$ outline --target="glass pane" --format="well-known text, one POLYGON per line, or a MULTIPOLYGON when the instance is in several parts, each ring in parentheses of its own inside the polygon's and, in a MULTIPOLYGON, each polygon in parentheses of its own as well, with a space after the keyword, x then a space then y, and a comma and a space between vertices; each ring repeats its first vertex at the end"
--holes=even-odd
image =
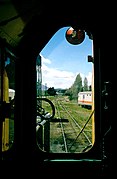
POLYGON ((75 42, 68 37, 66 39, 66 34, 71 27, 65 27, 58 30, 44 48, 39 54, 40 55, 36 58, 41 62, 37 64, 37 128, 36 126, 37 134, 37 143, 40 149, 52 153, 81 153, 90 150, 93 145, 94 141, 94 97, 93 58, 93 39, 91 33, 83 31, 77 31, 83 33, 83 38, 77 41, 75 37, 75 42), (44 103, 44 99, 48 99, 46 106, 44 103), (51 106, 51 112, 49 107, 51 106), (38 110, 40 106, 40 111, 38 110), (39 113, 43 113, 42 115, 39 113), (52 105, 49 104, 52 103, 52 105))

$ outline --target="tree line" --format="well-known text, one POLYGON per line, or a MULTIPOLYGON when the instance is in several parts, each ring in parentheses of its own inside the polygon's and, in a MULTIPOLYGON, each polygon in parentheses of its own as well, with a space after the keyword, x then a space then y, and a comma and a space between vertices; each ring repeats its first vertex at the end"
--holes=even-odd
POLYGON ((76 78, 73 84, 70 88, 66 90, 65 95, 68 95, 70 100, 77 100, 78 94, 79 92, 86 91, 91 91, 91 86, 92 85, 88 86, 88 80, 85 76, 84 81, 82 81, 82 76, 81 78, 80 72, 76 77, 76 78))
POLYGON ((77 100, 78 94, 79 92, 84 91, 91 91, 91 86, 92 85, 88 86, 88 80, 85 76, 84 81, 82 81, 82 76, 81 78, 80 72, 76 77, 76 78, 72 86, 68 89, 54 89, 54 87, 48 88, 48 91, 47 89, 46 94, 51 95, 56 95, 59 93, 57 92, 64 94, 62 95, 66 95, 69 96, 69 100, 77 100))

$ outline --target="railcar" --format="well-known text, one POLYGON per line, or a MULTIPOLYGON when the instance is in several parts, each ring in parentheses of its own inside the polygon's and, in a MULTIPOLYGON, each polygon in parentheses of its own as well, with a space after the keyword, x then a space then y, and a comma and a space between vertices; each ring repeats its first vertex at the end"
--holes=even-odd
POLYGON ((92 105, 92 91, 82 91, 84 92, 79 92, 78 95, 78 105, 82 106, 83 107, 91 107, 92 105))
MULTIPOLYGON (((49 1, 45 2, 36 0, 34 1, 22 1, 2 0, 0 3, 0 151, 1 173, 2 178, 7 172, 10 177, 15 174, 21 175, 21 178, 25 173, 27 176, 52 177, 64 177, 68 176, 75 177, 108 177, 112 175, 112 111, 112 104, 111 100, 112 88, 111 89, 112 74, 111 69, 113 69, 110 60, 112 57, 113 52, 110 48, 114 35, 109 33, 113 27, 111 19, 115 19, 110 12, 111 6, 109 2, 109 9, 106 4, 106 9, 101 9, 102 3, 94 6, 88 0, 88 4, 79 2, 77 6, 75 3, 66 3, 64 7, 60 2, 52 3, 49 1), (46 113, 41 114, 37 110, 37 98, 43 95, 40 89, 41 79, 41 69, 43 61, 40 60, 40 54, 46 45, 59 29, 65 27, 70 27, 64 36, 72 48, 80 47, 84 44, 86 35, 93 43, 92 54, 89 54, 89 60, 93 65, 93 91, 92 110, 93 112, 90 117, 92 121, 90 124, 92 137, 91 147, 88 151, 79 153, 67 152, 50 152, 49 147, 50 133, 51 129, 55 129, 54 132, 60 131, 60 126, 61 118, 58 123, 58 117, 53 122, 51 118, 46 117, 46 113), (15 102, 12 109, 12 119, 10 114, 11 110, 9 95, 9 89, 15 90, 15 102), (39 147, 37 141, 37 122, 39 122, 39 130, 38 137, 42 147, 39 147), (50 128, 51 122, 54 127, 50 128), (37 79, 37 71, 39 75, 37 79)), ((65 67, 70 66, 72 70, 75 61, 71 53, 69 58, 66 59, 66 64, 63 63, 63 60, 58 60, 55 64, 61 63, 61 67, 65 67)), ((57 76, 58 68, 53 69, 51 68, 50 72, 57 72, 52 74, 60 80, 64 70, 57 76)), ((75 118, 82 113, 80 121, 83 121, 85 112, 78 112, 75 107, 75 118)), ((55 39, 54 44, 56 51, 60 44, 56 44, 58 40, 62 39, 60 35, 60 39, 55 39)), ((84 125, 76 136, 76 140, 80 135, 81 133, 84 134, 84 125)), ((74 75, 70 73, 69 79, 65 74, 65 78, 69 84, 69 82, 74 75)), ((69 137, 71 131, 69 130, 67 134, 68 140, 67 142, 74 140, 69 137)), ((60 136, 54 141, 54 145, 61 141, 61 137, 60 136)), ((79 56, 76 58, 81 60, 74 68, 78 67, 82 61, 79 56)), ((52 48, 51 44, 48 53, 51 57, 52 48)), ((49 82, 50 73, 45 74, 49 82)), ((51 66, 52 64, 46 59, 44 59, 47 63, 51 66)), ((68 47, 64 45, 62 47, 68 51, 68 47)), ((84 52, 89 47, 85 44, 84 52)), ((58 84, 65 83, 61 79, 58 84)), ((64 119, 65 124, 62 126, 67 126, 67 122, 64 119)), ((45 71, 47 72, 48 68, 44 66, 45 71)), ((56 104, 54 107, 51 102, 53 109, 56 109, 56 104)), ((89 128, 85 131, 89 133, 89 128)), ((61 56, 61 51, 59 51, 59 55, 61 56)), ((62 144, 57 146, 63 147, 62 144)), ((78 143, 80 149, 80 143, 78 143)), ((84 66, 86 70, 88 69, 84 66)))

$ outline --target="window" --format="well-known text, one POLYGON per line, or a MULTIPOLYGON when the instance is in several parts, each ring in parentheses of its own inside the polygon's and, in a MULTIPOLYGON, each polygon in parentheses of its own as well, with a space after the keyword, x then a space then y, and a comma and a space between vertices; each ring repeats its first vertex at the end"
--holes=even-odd
POLYGON ((93 51, 93 38, 91 33, 79 29, 75 30, 71 27, 63 27, 57 31, 47 44, 39 54, 37 58, 36 68, 37 72, 37 124, 36 128, 37 136, 37 143, 40 150, 49 152, 50 153, 81 153, 86 152, 91 149, 94 143, 95 138, 94 121, 94 81, 93 74, 94 76, 93 51), (80 100, 80 106, 79 103, 79 98, 80 100))
POLYGON ((14 104, 15 92, 15 59, 13 54, 6 48, 1 48, 0 51, 0 104, 2 109, 1 112, 0 116, 2 123, 2 150, 3 152, 6 151, 11 148, 14 141, 14 108, 15 102, 14 104))

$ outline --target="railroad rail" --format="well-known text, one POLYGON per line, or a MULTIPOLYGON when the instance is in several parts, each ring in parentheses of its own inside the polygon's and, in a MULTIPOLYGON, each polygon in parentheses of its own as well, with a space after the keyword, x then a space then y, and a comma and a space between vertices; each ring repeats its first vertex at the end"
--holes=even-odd
POLYGON ((72 153, 77 152, 75 153, 84 151, 92 146, 92 142, 91 135, 92 137, 91 128, 92 128, 90 120, 93 113, 89 114, 91 113, 88 112, 89 115, 86 120, 79 123, 78 111, 75 110, 75 116, 72 112, 71 108, 69 108, 65 102, 64 98, 60 98, 58 97, 52 102, 55 104, 56 108, 56 117, 62 120, 59 120, 59 125, 57 124, 50 123, 51 128, 50 133, 51 131, 51 141, 50 139, 51 147, 52 151, 61 152, 68 152, 72 153), (64 118, 68 119, 68 121, 67 123, 63 121, 64 118), (60 136, 60 132, 61 132, 63 140, 62 140, 60 136), (59 131, 58 133, 55 131, 59 131), (53 147, 53 145, 55 146, 57 147, 53 147), (56 145, 54 144, 55 142, 56 144, 56 145), (89 124, 90 121, 90 126, 89 124), (88 128, 86 127, 88 126, 88 128), (58 146, 57 144, 58 142, 58 146), (58 149, 59 147, 59 151, 58 149), (87 131, 86 129, 87 128, 87 131), (54 131, 56 132, 53 132, 54 131))

